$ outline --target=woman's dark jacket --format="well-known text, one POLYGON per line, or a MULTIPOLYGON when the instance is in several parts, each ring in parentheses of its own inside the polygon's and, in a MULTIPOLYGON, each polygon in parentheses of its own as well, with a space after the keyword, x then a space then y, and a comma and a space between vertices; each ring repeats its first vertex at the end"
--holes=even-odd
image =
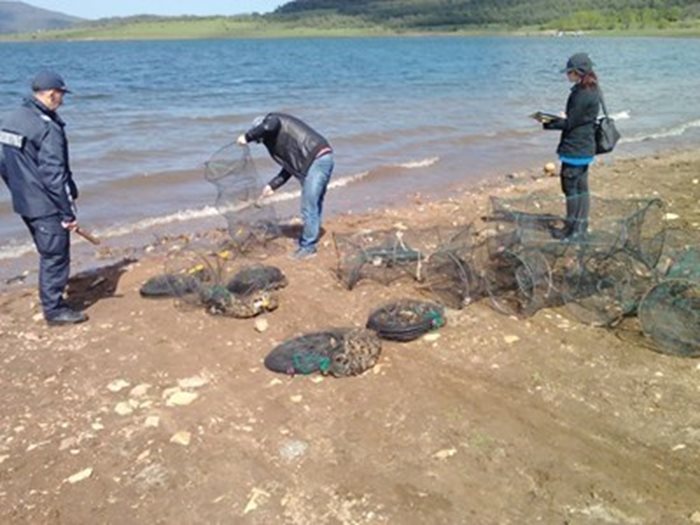
POLYGON ((596 152, 595 135, 594 127, 599 113, 600 103, 600 92, 597 87, 591 88, 583 88, 580 84, 576 84, 572 89, 567 102, 566 111, 566 118, 557 119, 544 124, 544 129, 554 129, 562 131, 560 142, 556 152, 561 156, 586 158, 594 156, 596 152))
POLYGON ((266 116, 261 124, 249 130, 245 135, 246 142, 263 142, 271 156, 283 169, 275 178, 270 181, 269 185, 274 191, 285 183, 293 175, 303 182, 311 165, 321 151, 330 147, 328 141, 304 122, 293 116, 281 113, 271 113, 266 116))

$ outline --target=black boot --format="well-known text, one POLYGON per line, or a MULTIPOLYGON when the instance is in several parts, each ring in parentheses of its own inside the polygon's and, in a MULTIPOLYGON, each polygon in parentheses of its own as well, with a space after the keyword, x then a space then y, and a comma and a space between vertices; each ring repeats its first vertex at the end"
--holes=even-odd
POLYGON ((46 321, 49 326, 57 326, 75 324, 81 323, 87 321, 88 317, 85 313, 67 308, 66 308, 59 311, 57 314, 46 317, 46 321))

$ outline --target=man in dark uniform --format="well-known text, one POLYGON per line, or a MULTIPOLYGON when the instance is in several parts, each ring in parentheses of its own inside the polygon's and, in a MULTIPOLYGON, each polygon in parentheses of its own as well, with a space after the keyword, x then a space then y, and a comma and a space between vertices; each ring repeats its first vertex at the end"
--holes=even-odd
POLYGON ((254 121, 252 128, 238 138, 238 143, 243 146, 251 142, 262 142, 266 147, 270 155, 283 169, 264 188, 261 197, 269 197, 293 176, 299 180, 302 185, 301 208, 303 227, 298 246, 292 257, 299 260, 314 257, 320 235, 322 208, 328 184, 334 168, 333 150, 325 138, 301 120, 293 116, 281 113, 270 113, 264 117, 260 117, 254 121))
POLYGON ((70 257, 70 232, 78 228, 74 201, 78 195, 69 164, 68 145, 64 130, 65 124, 56 112, 63 102, 64 95, 69 92, 62 77, 52 71, 42 71, 32 80, 33 95, 24 100, 22 106, 13 112, 4 120, 0 134, 0 172, 11 193, 14 211, 22 217, 31 234, 40 257, 39 280, 39 292, 45 319, 49 325, 75 324, 86 321, 88 317, 83 313, 72 309, 64 302, 63 293, 69 277, 70 257))

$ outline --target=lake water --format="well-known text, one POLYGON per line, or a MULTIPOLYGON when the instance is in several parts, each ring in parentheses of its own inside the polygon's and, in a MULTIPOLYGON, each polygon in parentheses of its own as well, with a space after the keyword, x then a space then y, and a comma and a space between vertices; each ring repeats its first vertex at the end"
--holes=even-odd
MULTIPOLYGON (((0 43, 0 119, 26 96, 28 80, 44 66, 61 72, 74 92, 59 111, 68 124, 73 170, 81 191, 79 219, 106 239, 151 235, 179 222, 214 218, 215 189, 202 178, 204 163, 212 153, 248 128, 253 117, 271 111, 285 111, 299 116, 328 137, 336 149, 336 169, 327 206, 328 212, 400 203, 412 192, 438 194, 457 184, 493 177, 553 160, 558 134, 544 131, 526 116, 537 110, 556 112, 563 110, 570 86, 559 71, 571 53, 587 50, 594 60, 608 104, 624 136, 615 156, 640 155, 656 150, 697 144, 700 138, 700 107, 698 103, 700 39, 586 38, 419 37, 389 38, 26 43, 0 43)), ((8 190, 0 189, 0 260, 9 261, 32 250, 23 222, 11 212, 8 190)), ((261 145, 252 147, 261 176, 269 178, 277 171, 261 145)), ((280 191, 298 191, 298 182, 292 181, 280 191)))

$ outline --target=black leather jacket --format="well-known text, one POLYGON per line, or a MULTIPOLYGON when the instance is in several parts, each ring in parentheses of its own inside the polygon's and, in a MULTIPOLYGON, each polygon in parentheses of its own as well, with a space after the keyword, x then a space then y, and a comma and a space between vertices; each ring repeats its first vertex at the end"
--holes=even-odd
POLYGON ((261 142, 265 145, 273 159, 283 167, 280 173, 269 182, 270 187, 275 190, 288 181, 291 176, 296 176, 302 183, 311 165, 321 151, 330 147, 329 142, 321 135, 301 120, 293 116, 281 113, 271 113, 266 116, 261 124, 249 130, 245 135, 246 142, 261 142))
POLYGON ((594 157, 596 150, 594 126, 599 113, 600 103, 600 91, 596 88, 584 88, 577 84, 572 89, 566 105, 566 118, 557 119, 544 125, 544 129, 553 129, 562 131, 557 153, 564 156, 575 157, 594 157))

